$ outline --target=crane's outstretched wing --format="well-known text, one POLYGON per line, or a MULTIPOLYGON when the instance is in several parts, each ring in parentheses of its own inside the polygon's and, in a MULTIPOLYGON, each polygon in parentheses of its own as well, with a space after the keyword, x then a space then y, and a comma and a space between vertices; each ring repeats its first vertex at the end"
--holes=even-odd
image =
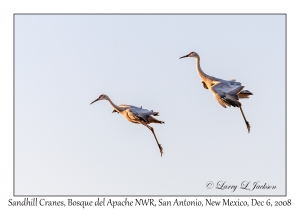
POLYGON ((242 105, 241 104, 238 100, 238 93, 245 87, 240 85, 241 83, 233 81, 217 81, 211 88, 211 89, 215 98, 218 102, 219 104, 225 108, 228 106, 240 107, 242 105))

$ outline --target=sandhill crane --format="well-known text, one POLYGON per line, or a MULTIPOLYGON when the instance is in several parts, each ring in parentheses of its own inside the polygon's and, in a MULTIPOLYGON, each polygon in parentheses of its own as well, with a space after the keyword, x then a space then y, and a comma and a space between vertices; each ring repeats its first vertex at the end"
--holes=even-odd
POLYGON ((161 145, 158 141, 153 128, 147 124, 154 123, 158 123, 162 124, 165 122, 156 119, 151 115, 157 116, 160 114, 159 113, 152 110, 150 112, 149 110, 130 105, 122 104, 118 106, 114 104, 108 96, 104 94, 101 94, 97 99, 90 103, 92 104, 97 101, 102 100, 107 100, 112 106, 114 108, 113 113, 116 112, 122 114, 125 118, 127 120, 130 122, 144 125, 145 126, 149 129, 150 129, 154 136, 162 157, 163 151, 163 149, 161 145))
POLYGON ((228 106, 239 107, 247 127, 248 131, 249 134, 250 130, 250 125, 248 121, 246 119, 242 109, 242 105, 239 101, 239 99, 246 98, 250 97, 249 96, 249 95, 253 95, 250 91, 246 90, 243 90, 244 86, 241 86, 241 83, 233 79, 229 80, 229 81, 213 77, 208 75, 203 72, 200 66, 200 59, 199 55, 195 52, 190 52, 189 54, 181 57, 179 59, 187 57, 192 57, 196 59, 196 64, 197 72, 202 81, 204 88, 210 90, 213 94, 213 95, 220 105, 224 107, 228 106))

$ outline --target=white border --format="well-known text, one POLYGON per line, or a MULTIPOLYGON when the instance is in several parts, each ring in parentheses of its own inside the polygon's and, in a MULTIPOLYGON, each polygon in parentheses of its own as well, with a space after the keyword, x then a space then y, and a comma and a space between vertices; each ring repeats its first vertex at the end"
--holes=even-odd
MULTIPOLYGON (((287 13, 287 65, 288 69, 287 74, 287 79, 288 83, 287 88, 288 92, 287 123, 288 127, 287 138, 287 156, 288 164, 287 197, 270 197, 271 200, 283 200, 292 199, 293 210, 300 206, 298 195, 300 185, 299 181, 299 141, 297 134, 298 122, 295 120, 300 119, 298 109, 297 98, 299 97, 297 83, 296 79, 299 74, 299 25, 300 19, 296 1, 265 1, 261 0, 243 1, 196 1, 192 0, 184 1, 159 1, 155 0, 149 1, 77 1, 61 1, 56 0, 48 1, 41 1, 33 0, 29 1, 13 0, 15 1, 2 0, 0 4, 1 15, 0 22, 1 30, 0 37, 0 59, 1 63, 0 72, 0 96, 1 100, 0 117, 0 159, 1 163, 0 200, 0 209, 8 209, 8 199, 23 200, 19 197, 13 197, 13 14, 16 13, 287 13)), ((251 203, 251 198, 247 197, 224 197, 234 200, 246 200, 251 203)), ((50 200, 66 200, 69 198, 56 198, 54 197, 50 200)), ((94 200, 95 198, 84 197, 81 200, 94 200)), ((267 196, 263 198, 255 197, 259 200, 268 200, 267 196)), ((212 197, 213 200, 223 200, 219 197, 212 197)), ((205 197, 199 197, 198 200, 205 200, 205 197)), ((123 200, 123 198, 112 198, 118 200, 123 200)), ((195 197, 185 199, 195 200, 195 197)), ((19 207, 10 207, 11 210, 19 207)), ((176 198, 169 198, 170 201, 176 198)), ((73 209, 71 206, 66 209, 73 209)), ((74 200, 80 200, 78 197, 74 200)))

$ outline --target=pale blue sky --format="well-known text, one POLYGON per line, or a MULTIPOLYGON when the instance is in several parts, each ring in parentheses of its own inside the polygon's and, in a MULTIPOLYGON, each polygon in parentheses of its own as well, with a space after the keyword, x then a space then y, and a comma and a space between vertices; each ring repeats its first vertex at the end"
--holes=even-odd
POLYGON ((15 195, 250 195, 265 194, 284 195, 285 188, 285 15, 276 15, 124 15, 15 15, 15 22, 15 182, 15 195), (235 78, 254 94, 250 99, 241 100, 245 114, 251 125, 251 131, 249 135, 238 108, 222 108, 215 100, 210 92, 203 88, 195 69, 195 60, 191 58, 177 59, 194 50, 201 56, 201 68, 208 74, 223 79, 235 78), (108 102, 102 101, 89 105, 95 99, 104 92, 117 104, 130 104, 161 112, 158 118, 167 124, 154 124, 153 128, 164 149, 164 156, 160 157, 158 148, 151 133, 146 127, 129 123, 120 115, 111 113, 112 109, 108 102), (276 190, 245 191, 240 189, 235 192, 204 188, 207 181, 217 182, 222 180, 231 185, 238 185, 245 180, 276 185, 276 190))

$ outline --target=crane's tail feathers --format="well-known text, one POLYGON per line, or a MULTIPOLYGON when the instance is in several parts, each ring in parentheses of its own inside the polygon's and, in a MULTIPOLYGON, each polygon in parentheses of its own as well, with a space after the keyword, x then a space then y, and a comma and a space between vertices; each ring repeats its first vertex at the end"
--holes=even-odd
POLYGON ((240 99, 245 98, 249 98, 250 95, 252 95, 254 94, 247 90, 242 90, 238 95, 238 96, 240 99))
POLYGON ((150 122, 148 123, 153 123, 164 124, 164 121, 161 121, 151 116, 150 116, 148 120, 150 122))
POLYGON ((154 116, 159 116, 159 112, 154 112, 152 111, 154 116))

